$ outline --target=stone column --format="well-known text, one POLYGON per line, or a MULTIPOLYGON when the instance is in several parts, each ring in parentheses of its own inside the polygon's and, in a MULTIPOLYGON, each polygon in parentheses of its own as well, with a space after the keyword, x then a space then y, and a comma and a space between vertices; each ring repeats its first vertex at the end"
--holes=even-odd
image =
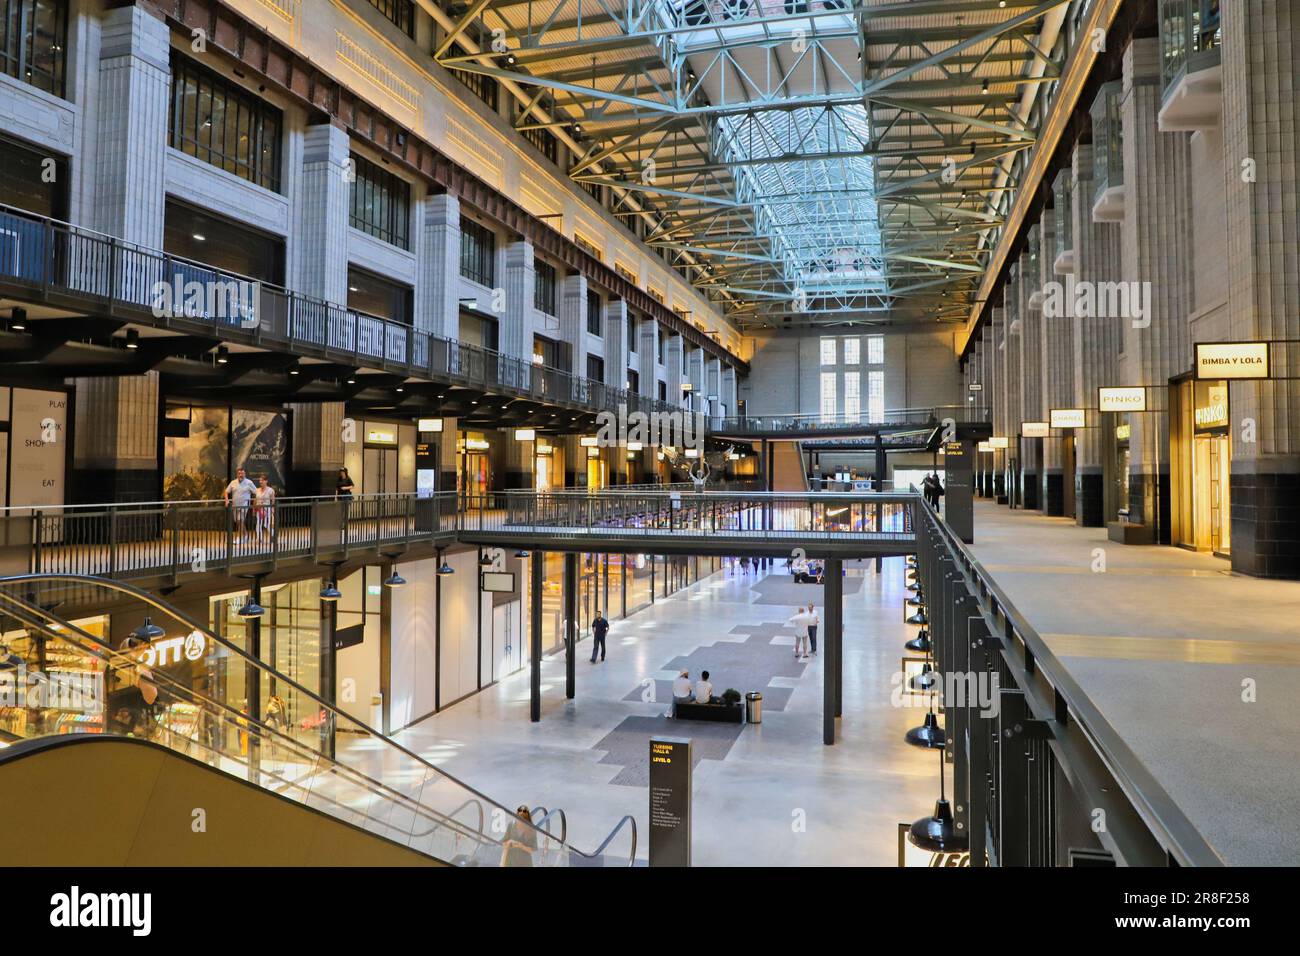
POLYGON ((416 316, 416 326, 426 332, 451 340, 459 340, 460 224, 460 210, 458 198, 450 194, 434 194, 424 199, 421 219, 424 236, 422 253, 417 261, 416 283, 419 300, 416 316))
MULTIPOLYGON (((158 424, 161 415, 159 373, 149 372, 132 376, 76 378, 73 441, 73 472, 68 499, 70 503, 123 503, 159 500, 161 490, 161 467, 159 459, 158 424)), ((224 487, 227 476, 217 476, 224 487)))
MULTIPOLYGON (((1006 322, 1005 309, 999 306, 992 309, 989 324, 990 336, 989 361, 990 379, 993 395, 993 435, 998 436, 1008 436, 1008 411, 1005 394, 1006 374, 1006 322)), ((991 456, 992 462, 992 496, 1001 504, 1006 495, 1006 452, 996 448, 991 456)))
POLYGON ((102 232, 151 249, 162 249, 165 217, 165 166, 170 98, 170 33, 167 24, 140 4, 112 9, 103 15, 99 57, 99 88, 95 111, 87 117, 97 123, 98 151, 94 197, 95 225, 102 232))
POLYGON ((1171 376, 1187 371, 1192 362, 1187 320, 1195 307, 1191 279, 1189 133, 1160 133, 1156 120, 1162 97, 1158 39, 1135 39, 1124 53, 1122 118, 1124 165, 1126 191, 1121 243, 1123 279, 1150 293, 1145 316, 1123 322, 1124 350, 1122 373, 1124 384, 1156 386, 1149 392, 1148 413, 1131 416, 1130 520, 1154 526, 1160 542, 1169 543, 1169 440, 1166 387, 1171 376))
MULTIPOLYGON (((1045 296, 1040 328, 1042 419, 1050 422, 1050 409, 1070 407, 1073 403, 1072 336, 1071 320, 1062 311, 1048 308, 1049 297, 1045 296)), ((1053 429, 1044 440, 1042 509, 1046 515, 1059 516, 1064 514, 1064 460, 1063 443, 1069 439, 1069 435, 1053 429)), ((1040 223, 1039 281, 1041 290, 1046 291, 1048 284, 1058 281, 1053 268, 1055 253, 1055 231, 1054 212, 1046 209, 1040 223)))
POLYGON ((586 327, 587 323, 587 279, 583 274, 577 273, 564 277, 560 282, 558 310, 561 339, 569 346, 572 357, 572 371, 575 375, 586 378, 587 373, 586 327))
POLYGON ((304 136, 302 177, 303 181, 299 236, 295 240, 300 244, 299 269, 296 286, 299 292, 343 306, 347 301, 347 235, 351 186, 345 174, 349 157, 349 139, 345 130, 329 122, 308 127, 304 136))
POLYGON ((504 355, 531 362, 533 353, 532 317, 534 306, 535 274, 533 245, 527 241, 521 240, 509 244, 504 251, 505 279, 503 286, 505 292, 504 307, 500 323, 500 351, 504 355))
MULTIPOLYGON (((1296 215, 1297 161, 1300 156, 1300 82, 1295 69, 1295 51, 1300 49, 1300 16, 1293 2, 1261 0, 1254 3, 1223 5, 1224 142, 1228 221, 1228 311, 1234 340, 1300 339, 1300 219, 1296 215), (1243 175, 1247 159, 1254 163, 1253 182, 1243 175)), ((1236 571, 1269 577, 1300 579, 1300 380, 1231 383, 1232 457, 1230 481, 1232 566, 1236 571)), ((1300 376, 1296 345, 1273 346, 1274 376, 1300 376)))
POLYGON ((704 387, 705 379, 705 357, 703 349, 691 347, 688 343, 686 347, 686 379, 691 385, 691 391, 692 397, 690 401, 691 408, 695 410, 701 410, 705 403, 704 387))
MULTIPOLYGON (((342 423, 345 416, 344 403, 340 402, 290 404, 292 445, 291 456, 290 494, 306 496, 333 495, 339 469, 344 466, 344 448, 342 438, 342 423)), ((361 476, 353 476, 355 481, 359 481, 361 476)))
POLYGON ((1018 265, 1013 265, 1004 294, 1005 330, 1002 351, 1002 366, 1003 370, 1002 395, 1006 410, 1005 423, 1008 448, 1004 453, 1005 463, 1004 469, 1008 502, 1013 507, 1019 507, 1024 499, 1021 490, 1021 463, 1019 451, 1019 435, 1021 430, 1020 397, 1020 325, 1019 304, 1021 279, 1018 265))
POLYGON ((604 335, 606 383, 621 390, 626 387, 629 367, 626 338, 628 309, 625 301, 621 299, 610 299, 605 305, 604 335))
POLYGON ((707 417, 716 414, 716 402, 708 402, 708 396, 718 396, 717 401, 720 401, 721 382, 721 359, 711 355, 706 357, 705 366, 705 402, 699 406, 707 417))
MULTIPOLYGON (((1019 300, 1020 334, 1018 338, 1019 350, 1019 401, 1022 421, 1042 421, 1041 310, 1029 305, 1038 281, 1038 266, 1037 235, 1036 230, 1031 238, 1029 250, 1021 255, 1019 265, 1021 279, 1019 300)), ((1041 439, 1021 437, 1020 442, 1023 506, 1027 511, 1041 508, 1041 439)))
POLYGON ((643 315, 640 319, 638 334, 639 339, 637 351, 640 358, 640 370, 639 391, 642 396, 652 398, 657 397, 657 384, 658 336, 660 332, 657 320, 643 315))
POLYGON ((721 385, 720 396, 721 402, 725 408, 725 415, 734 417, 738 414, 737 391, 737 373, 735 367, 728 365, 723 367, 721 377, 721 385))
POLYGON ((1075 149, 1072 205, 1076 288, 1090 294, 1092 312, 1073 316, 1072 343, 1074 374, 1074 405, 1087 409, 1087 427, 1077 433, 1076 468, 1076 524, 1097 527, 1105 525, 1105 451, 1114 447, 1104 434, 1111 418, 1096 411, 1098 387, 1117 384, 1118 339, 1121 327, 1130 317, 1109 314, 1111 308, 1124 300, 1108 290, 1120 288, 1119 229, 1114 223, 1094 221, 1092 214, 1094 186, 1093 145, 1081 144, 1075 149))
POLYGON ((681 384, 684 379, 685 369, 685 340, 683 336, 676 334, 670 334, 665 347, 666 359, 667 401, 675 406, 681 404, 682 395, 681 384))

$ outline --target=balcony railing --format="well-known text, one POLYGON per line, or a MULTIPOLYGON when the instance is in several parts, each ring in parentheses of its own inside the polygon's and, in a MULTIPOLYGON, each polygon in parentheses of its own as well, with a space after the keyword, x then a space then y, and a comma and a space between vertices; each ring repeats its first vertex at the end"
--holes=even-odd
POLYGON ((549 402, 602 410, 624 405, 632 412, 682 412, 680 407, 558 369, 533 365, 533 361, 462 343, 243 276, 7 206, 0 206, 0 283, 26 288, 40 298, 74 300, 78 308, 103 311, 162 327, 201 327, 223 340, 243 338, 253 344, 416 378, 426 378, 549 402))
POLYGON ((915 494, 831 493, 780 494, 743 491, 696 491, 681 484, 600 490, 516 491, 469 495, 445 492, 424 498, 411 494, 358 496, 348 499, 318 497, 282 498, 266 508, 230 506, 219 500, 0 509, 0 573, 80 574, 119 579, 165 578, 176 581, 181 575, 275 568, 281 561, 339 562, 357 554, 400 554, 417 545, 443 547, 459 542, 476 544, 530 540, 591 541, 591 551, 637 541, 704 547, 769 548, 772 541, 876 550, 910 543, 915 494))
POLYGON ((967 404, 885 410, 879 419, 872 419, 868 414, 850 415, 839 413, 833 415, 811 414, 794 414, 716 417, 708 419, 708 429, 715 434, 741 436, 754 433, 791 432, 848 431, 856 429, 869 430, 906 427, 929 428, 948 420, 958 423, 988 422, 988 409, 967 404))

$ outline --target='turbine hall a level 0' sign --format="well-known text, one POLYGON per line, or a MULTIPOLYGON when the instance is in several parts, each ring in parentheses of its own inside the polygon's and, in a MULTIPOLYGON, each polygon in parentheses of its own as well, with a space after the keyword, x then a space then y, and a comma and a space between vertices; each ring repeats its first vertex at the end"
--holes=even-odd
POLYGON ((690 867, 691 855, 691 818, 692 778, 691 744, 688 739, 662 737, 649 739, 649 866, 690 867))

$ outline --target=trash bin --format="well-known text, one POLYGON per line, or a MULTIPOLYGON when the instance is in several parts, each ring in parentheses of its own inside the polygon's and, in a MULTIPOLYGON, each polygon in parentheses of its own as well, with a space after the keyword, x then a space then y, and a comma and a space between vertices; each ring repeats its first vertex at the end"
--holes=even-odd
POLYGON ((757 692, 750 692, 745 695, 746 705, 746 718, 748 723, 755 724, 761 723, 762 705, 763 698, 761 693, 757 692))

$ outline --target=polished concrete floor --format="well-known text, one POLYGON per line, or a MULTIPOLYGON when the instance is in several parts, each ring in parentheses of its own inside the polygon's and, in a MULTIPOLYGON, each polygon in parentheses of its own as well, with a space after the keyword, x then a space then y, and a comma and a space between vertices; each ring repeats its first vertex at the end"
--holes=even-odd
MULTIPOLYGON (((916 699, 895 707, 894 679, 913 629, 903 623, 903 560, 888 559, 880 575, 869 566, 849 568, 862 584, 845 599, 844 713, 835 746, 822 744, 822 656, 801 668, 793 666, 793 630, 782 625, 796 610, 764 595, 787 593, 761 584, 758 576, 718 573, 612 626, 605 663, 589 664, 590 641, 580 643, 576 700, 564 699, 564 658, 552 656, 543 663, 543 720, 535 724, 528 720, 529 676, 523 671, 400 734, 397 740, 502 804, 565 808, 572 844, 591 851, 626 813, 635 815, 640 835, 639 859, 646 856, 648 797, 643 774, 623 761, 645 761, 651 727, 700 740, 699 748, 723 759, 702 758, 694 770, 693 862, 697 865, 897 865, 898 825, 929 813, 938 794, 939 755, 907 746, 902 735, 924 718, 916 699), (677 675, 668 663, 685 656, 693 667, 734 658, 739 648, 711 649, 715 643, 755 640, 790 651, 790 668, 767 650, 762 657, 781 662, 781 673, 771 677, 769 696, 783 708, 766 708, 762 724, 744 726, 729 746, 718 740, 717 725, 663 720, 662 683, 677 675), (624 745, 631 736, 635 746, 611 755, 612 739, 624 745), (659 702, 641 699, 653 687, 659 702)), ((725 666, 714 670, 715 694, 730 686, 725 666)), ((610 852, 627 843, 620 837, 610 852)))
POLYGON ((1107 540, 1105 529, 1078 528, 1070 520, 1014 511, 981 500, 976 506, 974 554, 1192 822, 1229 864, 1300 865, 1300 824, 1290 809, 1300 789, 1300 583, 1264 580, 1233 574, 1226 560, 1171 547, 1127 546, 1107 540))

